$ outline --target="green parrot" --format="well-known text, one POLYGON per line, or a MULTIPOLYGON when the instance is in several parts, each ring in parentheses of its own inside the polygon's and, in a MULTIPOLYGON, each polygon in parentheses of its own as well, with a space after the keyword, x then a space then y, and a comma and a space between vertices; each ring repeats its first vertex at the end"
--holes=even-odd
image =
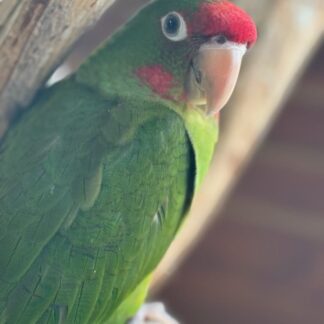
POLYGON ((49 88, 41 90, 28 110, 15 120, 0 145, 0 323, 124 323, 135 315, 145 299, 152 273, 170 245, 190 208, 192 200, 208 169, 217 139, 219 110, 227 103, 235 85, 244 53, 257 39, 255 23, 244 11, 228 1, 194 0, 155 0, 146 6, 86 61, 73 75, 49 88))

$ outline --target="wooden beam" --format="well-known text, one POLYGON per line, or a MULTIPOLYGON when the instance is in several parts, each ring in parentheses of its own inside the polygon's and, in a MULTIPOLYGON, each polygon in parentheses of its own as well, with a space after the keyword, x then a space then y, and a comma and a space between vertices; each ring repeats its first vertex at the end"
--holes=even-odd
POLYGON ((113 4, 114 0, 25 0, 21 1, 13 0, 1 0, 0 5, 0 111, 0 135, 5 131, 10 116, 18 108, 27 106, 37 90, 66 54, 71 45, 84 33, 86 29, 97 21, 105 10, 113 4))

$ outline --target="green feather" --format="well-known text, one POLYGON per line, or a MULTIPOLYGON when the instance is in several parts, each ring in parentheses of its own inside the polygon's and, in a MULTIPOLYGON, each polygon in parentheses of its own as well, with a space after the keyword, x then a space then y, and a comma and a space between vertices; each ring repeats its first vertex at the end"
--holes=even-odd
MULTIPOLYGON (((12 126, 0 146, 0 323, 123 323, 134 314, 146 296, 150 276, 171 243, 190 207, 193 196, 207 171, 212 156, 218 129, 214 120, 196 108, 188 109, 185 105, 155 95, 134 76, 134 69, 143 64, 162 63, 162 58, 155 47, 164 45, 154 35, 160 27, 159 17, 173 6, 173 1, 154 3, 137 16, 131 23, 85 63, 74 76, 50 88, 41 91, 32 105, 12 126), (155 24, 144 38, 137 34, 149 23, 155 24), (143 52, 150 39, 153 43, 143 52)), ((183 58, 186 49, 178 47, 175 52, 179 60, 166 60, 165 65, 168 69, 174 69, 175 76, 179 81, 186 73, 183 58)), ((199 1, 181 0, 179 6, 193 10, 199 1)))

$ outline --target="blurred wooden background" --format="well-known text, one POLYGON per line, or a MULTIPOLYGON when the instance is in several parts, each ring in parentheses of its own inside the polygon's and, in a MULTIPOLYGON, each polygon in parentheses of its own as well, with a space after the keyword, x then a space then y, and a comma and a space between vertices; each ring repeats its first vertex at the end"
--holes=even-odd
POLYGON ((186 324, 209 324, 213 323, 226 324, 321 324, 324 320, 324 44, 323 44, 285 105, 268 137, 259 150, 228 200, 221 213, 219 221, 211 225, 187 260, 155 298, 165 300, 171 311, 186 324))
MULTIPOLYGON (((205 303, 207 297, 197 291, 201 284, 190 277, 191 273, 178 275, 170 282, 178 289, 163 293, 179 312, 188 307, 189 314, 183 314, 186 323, 211 323, 215 317, 207 317, 207 322, 198 317, 192 317, 195 309, 197 313, 219 315, 220 323, 243 323, 243 315, 250 314, 250 323, 256 323, 265 306, 258 308, 252 304, 258 300, 259 294, 238 295, 235 304, 226 303, 237 289, 249 291, 248 284, 261 276, 264 265, 263 252, 270 255, 265 264, 270 268, 276 265, 276 260, 271 258, 272 250, 268 246, 269 242, 275 241, 274 248, 284 259, 285 255, 279 253, 293 244, 281 238, 282 232, 293 230, 303 236, 322 236, 321 217, 314 218, 307 226, 304 220, 305 211, 300 206, 306 198, 296 189, 305 187, 294 180, 294 172, 289 179, 275 167, 286 163, 290 172, 307 169, 301 161, 304 157, 316 170, 321 170, 322 156, 319 152, 320 146, 308 150, 297 148, 296 144, 320 132, 320 115, 312 113, 308 136, 296 137, 296 141, 280 146, 281 140, 267 148, 257 167, 252 167, 254 177, 244 176, 250 179, 262 178, 252 184, 257 186, 248 194, 231 197, 225 213, 235 216, 214 225, 213 221, 220 213, 230 193, 239 179, 241 174, 278 115, 281 123, 285 114, 279 116, 280 111, 305 67, 323 39, 324 15, 324 4, 322 0, 235 0, 239 4, 250 12, 257 22, 259 33, 258 43, 245 59, 239 83, 233 98, 222 116, 221 140, 217 148, 214 165, 200 195, 196 200, 191 214, 185 226, 155 276, 155 290, 173 273, 201 235, 209 228, 209 243, 204 243, 211 254, 204 254, 212 264, 225 267, 220 270, 216 268, 204 269, 200 253, 196 251, 192 260, 197 262, 194 272, 202 271, 199 276, 208 277, 210 281, 201 281, 202 287, 211 287, 220 295, 211 295, 211 303, 205 303), (280 188, 291 200, 291 206, 281 211, 264 201, 267 195, 282 199, 280 188), (240 269, 240 262, 244 262, 244 255, 250 255, 252 260, 255 253, 258 257, 253 265, 262 269, 254 271, 248 263, 240 269), (229 314, 237 314, 242 321, 235 322, 229 317, 222 317, 221 309, 227 309, 229 314), (275 176, 284 179, 278 186, 278 190, 264 192, 264 188, 274 186, 275 176), (181 289, 195 299, 190 301, 182 298, 181 289), (300 217, 295 218, 291 207, 298 207, 300 217), (273 239, 269 233, 268 224, 271 231, 278 230, 277 237, 273 239), (250 275, 249 282, 240 281, 247 271, 250 275), (268 177, 264 175, 263 163, 271 171, 268 177), (270 240, 263 245, 260 240, 264 237, 270 240), (225 250, 219 251, 213 247, 225 246, 225 250), (257 227, 257 234, 253 233, 250 227, 257 227), (263 218, 256 217, 260 213, 268 216, 263 218), (240 253, 241 244, 247 253, 240 253), (251 311, 240 312, 245 306, 251 311), (236 277, 231 275, 231 271, 235 271, 236 277), (294 185, 291 189, 288 179, 294 185), (292 167, 297 160, 298 166, 292 167), (212 278, 218 282, 215 286, 212 278), (247 297, 247 304, 242 302, 247 297), (314 150, 317 154, 313 159, 314 150)), ((73 71, 97 45, 141 5, 149 0, 117 0, 115 5, 102 18, 96 28, 85 34, 72 52, 70 47, 93 22, 98 21, 104 10, 112 4, 113 0, 26 0, 22 1, 2 0, 0 7, 0 133, 6 129, 9 115, 27 105, 38 88, 58 65, 64 57, 68 57, 59 74, 73 71)), ((304 112, 295 108, 297 120, 287 116, 281 135, 289 136, 291 129, 294 139, 303 125, 304 112)), ((319 98, 322 93, 318 81, 308 81, 307 94, 319 98)), ((305 92, 304 86, 299 83, 297 102, 300 108, 307 108, 310 100, 304 98, 305 92)), ((258 293, 272 300, 271 283, 276 284, 270 280, 258 293)), ((282 303, 282 315, 289 311, 289 304, 282 303)), ((269 323, 299 323, 283 321, 287 317, 282 317, 282 321, 269 321, 269 323)), ((311 196, 321 196, 316 191, 309 189, 311 196)), ((321 186, 315 181, 319 177, 317 173, 313 177, 316 186, 321 186)), ((312 71, 319 73, 320 69, 317 64, 312 71)), ((299 295, 297 285, 294 295, 299 295)), ((266 316, 262 322, 266 323, 266 316)))

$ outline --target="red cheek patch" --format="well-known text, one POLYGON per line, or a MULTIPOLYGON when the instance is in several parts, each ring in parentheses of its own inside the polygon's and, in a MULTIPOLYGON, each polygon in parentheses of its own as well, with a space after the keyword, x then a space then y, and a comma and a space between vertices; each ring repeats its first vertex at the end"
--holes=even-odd
POLYGON ((136 74, 138 78, 154 92, 162 97, 169 97, 170 91, 174 85, 172 80, 174 80, 173 75, 165 70, 162 65, 153 65, 149 66, 145 66, 140 68, 136 70, 136 74))

